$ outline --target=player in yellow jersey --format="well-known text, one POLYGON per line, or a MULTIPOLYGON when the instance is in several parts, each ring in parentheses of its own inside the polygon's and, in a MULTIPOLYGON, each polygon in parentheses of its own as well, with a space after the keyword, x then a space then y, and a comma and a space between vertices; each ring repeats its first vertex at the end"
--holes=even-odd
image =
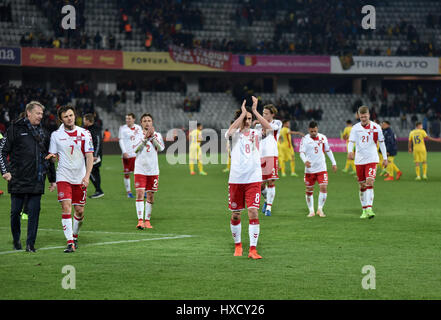
MULTIPOLYGON (((342 134, 341 135, 341 139, 346 141, 346 147, 347 147, 349 140, 350 133, 352 129, 352 122, 351 120, 347 120, 346 122, 346 126, 342 134)), ((356 170, 354 162, 354 160, 351 160, 347 158, 345 167, 342 171, 347 174, 349 167, 351 167, 352 171, 351 170, 350 174, 356 174, 356 170)))
POLYGON ((291 172, 291 176, 299 176, 295 172, 295 166, 294 147, 292 141, 291 134, 299 135, 303 137, 304 135, 303 133, 296 131, 290 131, 290 121, 285 119, 282 123, 282 127, 279 138, 278 143, 279 162, 281 171, 281 176, 284 177, 286 176, 285 167, 285 163, 290 160, 291 172))
POLYGON ((410 132, 409 137, 408 146, 408 150, 410 154, 413 150, 413 155, 415 164, 416 176, 416 180, 421 180, 420 169, 420 164, 422 164, 423 175, 423 179, 427 180, 427 153, 425 144, 425 140, 429 140, 439 142, 441 142, 441 138, 434 138, 430 137, 422 127, 422 122, 416 122, 416 128, 410 132))
POLYGON ((189 162, 190 172, 191 176, 196 174, 194 170, 194 164, 197 163, 200 176, 201 175, 207 175, 207 173, 203 171, 203 166, 201 156, 201 146, 200 146, 202 139, 202 129, 203 127, 201 123, 197 123, 197 129, 192 130, 189 134, 189 144, 190 142, 189 151, 189 162))

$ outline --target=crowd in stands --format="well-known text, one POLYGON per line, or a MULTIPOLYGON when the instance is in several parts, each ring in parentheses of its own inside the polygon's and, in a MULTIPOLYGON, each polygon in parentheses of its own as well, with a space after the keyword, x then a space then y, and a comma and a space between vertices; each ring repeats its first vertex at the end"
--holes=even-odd
POLYGON ((0 0, 0 21, 8 22, 12 22, 12 14, 11 1, 0 0))
MULTIPOLYGON (((142 44, 146 50, 167 51, 170 43, 188 48, 200 48, 218 51, 237 53, 342 55, 347 54, 372 56, 387 55, 410 56, 434 56, 441 55, 441 49, 432 38, 424 42, 418 29, 404 16, 398 24, 386 26, 383 24, 375 30, 364 30, 359 22, 364 18, 360 8, 367 3, 362 0, 243 0, 231 17, 237 28, 244 26, 253 26, 254 22, 262 20, 271 22, 275 25, 273 39, 253 39, 249 37, 242 39, 232 37, 226 38, 199 39, 191 31, 202 30, 210 22, 205 20, 202 11, 191 6, 191 0, 117 0, 117 15, 120 25, 120 32, 125 34, 127 39, 131 39, 135 28, 145 35, 142 44), (356 42, 362 38, 371 39, 376 35, 385 40, 395 40, 405 38, 396 50, 392 46, 361 48, 356 42), (279 19, 277 13, 280 9, 287 12, 283 19, 279 19)), ((94 34, 85 33, 84 0, 31 0, 47 15, 55 34, 55 38, 47 38, 40 32, 24 34, 19 43, 23 46, 36 46, 40 47, 123 50, 122 44, 116 41, 114 35, 103 30, 94 34), (61 6, 69 3, 77 7, 77 27, 75 31, 61 29, 60 22, 62 17, 61 6)), ((430 29, 441 28, 441 15, 429 13, 426 19, 426 27, 430 29)), ((369 5, 376 5, 379 1, 370 1, 369 5)), ((6 12, 0 17, 7 18, 6 12)))
POLYGON ((46 36, 45 33, 37 28, 37 30, 28 32, 22 35, 20 41, 20 46, 25 47, 59 48, 72 49, 95 49, 122 50, 122 44, 117 42, 115 36, 110 32, 104 32, 104 27, 102 33, 98 32, 94 34, 88 34, 85 30, 85 26, 86 18, 84 13, 85 9, 85 0, 32 0, 32 3, 36 5, 44 14, 47 18, 52 29, 54 36, 46 36), (62 13, 62 7, 69 4, 75 6, 76 18, 75 22, 76 26, 75 30, 70 29, 66 30, 61 27, 61 22, 65 14, 62 13))
POLYGON ((162 50, 167 51, 170 43, 191 45, 192 41, 192 35, 187 32, 182 32, 183 29, 190 30, 201 30, 203 26, 203 19, 202 12, 197 9, 190 9, 188 5, 189 1, 183 0, 118 0, 117 4, 121 17, 122 24, 126 25, 124 19, 128 20, 128 16, 132 16, 134 20, 145 36, 145 47, 148 51, 152 45, 158 50, 162 50))
POLYGON ((186 97, 182 105, 178 105, 178 108, 182 108, 184 112, 200 112, 201 104, 201 98, 199 97, 189 98, 191 97, 186 97))
POLYGON ((424 84, 413 82, 404 82, 395 84, 388 90, 385 86, 380 93, 374 87, 369 93, 369 101, 358 100, 353 103, 352 110, 355 113, 359 106, 367 103, 371 106, 370 110, 371 120, 381 119, 385 117, 400 117, 400 129, 410 129, 414 127, 415 122, 422 119, 424 129, 429 132, 433 137, 440 137, 439 125, 441 120, 441 88, 436 84, 424 84), (394 93, 394 98, 390 99, 390 93, 394 93))
MULTIPOLYGON (((18 118, 25 110, 26 105, 31 101, 35 100, 41 102, 45 107, 45 115, 43 121, 43 125, 51 132, 55 130, 58 126, 57 119, 57 111, 60 106, 73 103, 73 99, 76 99, 75 107, 78 115, 78 124, 81 125, 81 116, 87 113, 95 113, 93 98, 93 92, 90 91, 86 83, 76 83, 71 89, 64 85, 58 89, 54 89, 48 90, 39 86, 22 86, 18 87, 4 83, 0 84, 0 132, 4 133, 11 122, 18 118)), ((98 124, 101 124, 101 120, 97 119, 98 124)))

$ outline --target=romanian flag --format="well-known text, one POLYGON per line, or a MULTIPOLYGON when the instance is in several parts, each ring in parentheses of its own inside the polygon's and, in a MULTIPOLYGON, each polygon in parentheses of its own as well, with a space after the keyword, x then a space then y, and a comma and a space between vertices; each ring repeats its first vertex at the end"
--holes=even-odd
POLYGON ((256 56, 241 56, 243 55, 239 56, 239 64, 243 66, 252 66, 256 64, 256 56))

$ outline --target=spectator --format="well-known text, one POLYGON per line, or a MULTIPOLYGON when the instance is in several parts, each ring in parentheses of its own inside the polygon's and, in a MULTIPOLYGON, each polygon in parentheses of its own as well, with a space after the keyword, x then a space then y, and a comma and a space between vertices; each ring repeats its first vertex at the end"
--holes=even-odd
POLYGON ((99 32, 100 31, 97 31, 94 38, 94 49, 102 49, 102 38, 99 32))
POLYGON ((109 33, 108 38, 109 48, 110 50, 114 50, 115 48, 115 38, 113 34, 111 33, 109 33))
POLYGON ((110 141, 111 137, 111 133, 107 127, 103 133, 103 142, 107 142, 110 141))
POLYGON ((130 23, 126 23, 124 27, 124 30, 126 35, 126 39, 131 40, 132 38, 132 27, 130 23))

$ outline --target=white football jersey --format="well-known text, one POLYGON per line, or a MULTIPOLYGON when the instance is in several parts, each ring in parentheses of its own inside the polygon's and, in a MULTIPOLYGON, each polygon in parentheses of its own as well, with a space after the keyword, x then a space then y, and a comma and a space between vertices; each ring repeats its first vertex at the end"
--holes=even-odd
POLYGON ((73 184, 80 184, 86 173, 86 167, 85 154, 94 152, 92 137, 89 131, 81 127, 75 126, 72 131, 66 131, 63 124, 58 129, 51 134, 49 153, 56 154, 58 155, 58 164, 56 172, 56 182, 63 181, 73 184))
MULTIPOLYGON (((270 123, 272 130, 269 134, 262 139, 261 144, 259 149, 261 157, 270 157, 268 156, 278 157, 278 149, 277 142, 279 138, 280 132, 281 127, 282 129, 282 122, 275 119, 270 123)), ((262 131, 263 129, 260 123, 255 125, 255 129, 261 131, 261 135, 263 136, 262 131)))
POLYGON ((326 159, 325 158, 325 153, 330 151, 330 149, 327 138, 325 135, 318 133, 317 138, 312 138, 309 133, 303 137, 300 144, 299 152, 305 154, 306 160, 312 164, 310 168, 305 167, 305 173, 317 173, 327 171, 326 159))
POLYGON ((366 127, 363 127, 360 122, 354 125, 352 129, 350 134, 349 141, 355 143, 355 157, 354 162, 356 165, 360 165, 372 163, 379 163, 379 158, 377 148, 377 142, 384 142, 384 138, 382 130, 380 126, 374 122, 370 121, 366 127))
POLYGON ((141 148, 136 154, 134 174, 151 175, 159 175, 158 156, 158 152, 163 151, 165 147, 162 136, 159 132, 154 132, 154 137, 159 143, 160 147, 157 149, 154 144, 150 141, 144 142, 144 134, 142 130, 135 137, 134 144, 134 148, 136 151, 139 147, 141 148), (141 144, 145 143, 145 145, 141 144))
MULTIPOLYGON (((259 149, 259 146, 261 138, 261 133, 259 130, 251 129, 245 134, 238 129, 231 137, 232 139, 231 162, 229 178, 229 183, 244 184, 262 181, 262 173, 259 149)), ((226 132, 225 138, 229 138, 226 132)))
POLYGON ((136 154, 134 150, 134 143, 135 137, 138 133, 142 133, 142 129, 140 125, 134 124, 135 125, 131 128, 130 128, 126 125, 121 126, 118 133, 119 143, 122 153, 128 153, 129 157, 132 158, 132 157, 136 157, 136 154))

